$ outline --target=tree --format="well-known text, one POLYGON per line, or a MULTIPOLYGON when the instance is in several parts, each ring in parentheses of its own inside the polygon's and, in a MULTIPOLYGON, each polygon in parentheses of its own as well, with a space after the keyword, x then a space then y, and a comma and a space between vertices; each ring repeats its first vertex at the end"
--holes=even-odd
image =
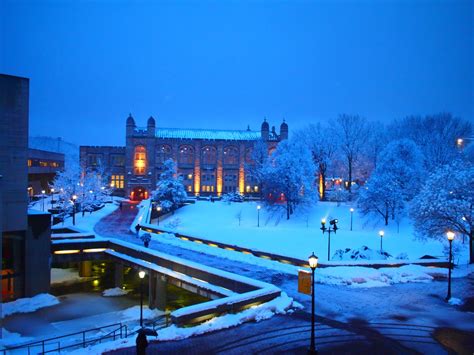
POLYGON ((264 168, 268 162, 269 156, 267 143, 262 139, 260 139, 255 142, 251 155, 251 162, 246 164, 246 170, 248 171, 249 175, 253 176, 259 186, 260 198, 262 198, 264 168))
POLYGON ((394 122, 388 129, 394 139, 406 138, 411 139, 419 146, 423 153, 425 159, 424 163, 426 168, 429 172, 433 172, 440 166, 448 164, 459 155, 456 143, 458 138, 467 137, 471 135, 473 128, 471 123, 460 118, 454 117, 449 113, 440 113, 435 115, 419 116, 410 116, 394 122))
POLYGON ((326 200, 326 187, 325 183, 329 167, 335 154, 337 148, 333 132, 327 127, 319 123, 315 125, 311 124, 304 129, 295 133, 295 139, 300 140, 310 149, 314 163, 317 169, 318 181, 320 197, 321 200, 326 200))
POLYGON ((163 164, 164 169, 157 184, 157 189, 153 193, 152 199, 160 204, 162 208, 172 211, 176 209, 187 199, 187 195, 181 177, 177 177, 177 171, 175 162, 171 159, 167 159, 163 164))
POLYGON ((366 215, 374 213, 382 216, 387 226, 390 217, 398 221, 405 210, 406 203, 412 200, 419 191, 421 187, 421 183, 424 175, 423 170, 423 156, 420 150, 414 142, 406 139, 402 139, 390 143, 379 155, 377 167, 372 174, 361 194, 358 202, 362 213, 366 215))
POLYGON ((469 247, 470 263, 474 263, 474 165, 460 160, 455 160, 451 164, 440 167, 433 173, 429 177, 420 193, 413 201, 411 209, 411 215, 414 220, 415 229, 418 235, 425 238, 436 238, 445 240, 446 236, 445 234, 449 229, 458 235, 467 236, 469 241, 469 247))
POLYGON ((341 152, 347 165, 347 172, 348 176, 347 183, 348 183, 347 188, 351 194, 354 166, 360 158, 369 135, 369 130, 367 122, 365 118, 355 115, 342 114, 337 119, 333 127, 338 143, 341 152))
POLYGON ((314 176, 316 171, 310 150, 300 141, 288 140, 279 143, 278 147, 264 167, 263 172, 264 191, 268 203, 272 205, 281 205, 285 207, 287 218, 293 213, 297 205, 314 200, 315 196, 314 176))

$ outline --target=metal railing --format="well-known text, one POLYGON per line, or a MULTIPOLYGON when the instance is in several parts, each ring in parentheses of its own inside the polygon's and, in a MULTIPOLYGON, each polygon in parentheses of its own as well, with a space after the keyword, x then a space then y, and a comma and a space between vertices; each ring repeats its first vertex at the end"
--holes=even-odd
POLYGON ((29 343, 12 347, 7 347, 1 350, 3 355, 18 353, 26 354, 44 354, 54 352, 59 352, 65 349, 78 348, 80 347, 85 348, 90 345, 96 344, 108 339, 120 339, 128 337, 128 326, 121 323, 116 323, 111 325, 90 329, 65 335, 55 337, 29 343), (103 335, 88 337, 87 334, 93 332, 99 332, 113 327, 117 327, 103 335))

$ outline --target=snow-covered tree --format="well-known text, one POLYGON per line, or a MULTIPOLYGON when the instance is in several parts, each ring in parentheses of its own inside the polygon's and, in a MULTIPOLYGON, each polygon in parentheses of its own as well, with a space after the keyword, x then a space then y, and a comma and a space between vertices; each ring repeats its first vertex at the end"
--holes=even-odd
POLYGON ((280 204, 285 207, 288 220, 298 204, 299 205, 315 199, 315 191, 314 178, 316 170, 310 151, 301 141, 293 140, 286 140, 280 143, 265 166, 263 176, 264 193, 269 204, 276 205, 280 204))
POLYGON ((152 199, 161 205, 160 206, 166 210, 174 211, 176 209, 186 200, 187 194, 184 186, 182 182, 182 178, 177 176, 177 172, 176 163, 172 159, 168 159, 163 164, 164 169, 157 184, 157 188, 153 193, 152 199))
POLYGON ((425 162, 425 166, 428 171, 432 172, 442 165, 449 164, 452 160, 457 158, 459 154, 456 143, 458 138, 471 136, 473 129, 471 122, 453 116, 449 113, 440 113, 435 115, 419 116, 410 116, 396 121, 390 126, 388 130, 394 139, 408 138, 413 140, 420 148, 424 154, 425 162))
POLYGON ((459 236, 467 236, 469 241, 470 263, 474 263, 474 165, 460 160, 455 160, 451 164, 441 167, 429 176, 420 193, 413 201, 411 208, 411 215, 414 220, 417 233, 420 237, 446 239, 446 233, 449 229, 454 232, 459 236))
POLYGON ((332 126, 333 131, 337 139, 340 151, 347 167, 347 173, 348 175, 347 184, 348 191, 351 193, 353 177, 355 166, 359 160, 363 152, 363 149, 367 142, 367 139, 369 135, 369 129, 367 121, 365 118, 355 115, 341 114, 332 126))
POLYGON ((295 133, 295 139, 300 140, 310 149, 314 163, 317 169, 317 182, 320 187, 320 200, 326 200, 326 188, 325 184, 327 173, 335 154, 337 148, 335 134, 325 125, 319 124, 311 124, 304 129, 295 133))
POLYGON ((260 139, 255 142, 251 155, 251 162, 246 162, 246 169, 249 174, 253 176, 259 187, 260 198, 263 190, 263 182, 264 168, 268 162, 269 156, 267 143, 262 139, 260 139))
POLYGON ((423 166, 423 157, 421 151, 413 141, 405 139, 390 142, 390 144, 379 154, 377 169, 376 167, 364 189, 362 189, 358 202, 362 213, 366 215, 375 214, 382 216, 387 226, 390 217, 399 221, 400 216, 404 213, 406 204, 419 192, 424 177, 423 166))

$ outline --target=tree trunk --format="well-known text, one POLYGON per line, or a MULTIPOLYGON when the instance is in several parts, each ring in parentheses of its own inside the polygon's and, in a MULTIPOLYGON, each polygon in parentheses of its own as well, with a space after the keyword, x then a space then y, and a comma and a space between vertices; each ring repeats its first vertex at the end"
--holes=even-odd
POLYGON ((288 200, 286 205, 287 215, 287 220, 291 219, 290 218, 290 208, 288 200))
POLYGON ((348 161, 348 185, 347 190, 348 188, 349 193, 351 193, 352 179, 352 160, 349 156, 348 161))
POLYGON ((325 178, 325 173, 321 171, 320 174, 319 179, 319 185, 321 190, 320 191, 321 196, 320 197, 321 201, 325 201, 326 199, 326 195, 325 178))
POLYGON ((470 231, 469 240, 469 256, 470 254, 469 262, 470 264, 474 264, 474 231, 472 230, 470 231))

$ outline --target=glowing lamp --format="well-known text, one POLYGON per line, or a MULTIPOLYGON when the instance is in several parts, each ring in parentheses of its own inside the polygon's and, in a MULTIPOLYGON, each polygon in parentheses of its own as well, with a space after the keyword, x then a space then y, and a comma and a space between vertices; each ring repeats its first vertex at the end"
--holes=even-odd
POLYGON ((449 241, 453 241, 455 236, 455 233, 451 231, 449 231, 445 234, 447 234, 447 238, 449 241))
POLYGON ((382 237, 384 236, 384 231, 382 230, 379 231, 379 236, 382 237))
POLYGON ((139 271, 139 274, 138 272, 140 279, 143 279, 144 278, 146 274, 145 271, 141 270, 143 271, 139 271))
POLYGON ((350 208, 350 212, 354 212, 354 208, 350 208))
POLYGON ((77 198, 77 195, 73 195, 72 198, 74 202, 77 198))
POLYGON ((260 210, 261 208, 261 206, 259 205, 257 205, 257 209, 260 210))
POLYGON ((318 258, 313 252, 311 256, 308 258, 308 262, 311 269, 314 270, 317 266, 318 262, 318 258))

